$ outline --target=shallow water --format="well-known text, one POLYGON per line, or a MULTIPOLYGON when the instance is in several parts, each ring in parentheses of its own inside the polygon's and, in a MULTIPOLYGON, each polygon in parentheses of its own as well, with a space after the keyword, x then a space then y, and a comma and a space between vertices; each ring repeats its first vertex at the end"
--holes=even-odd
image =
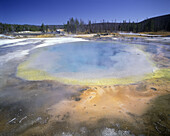
POLYGON ((152 73, 154 68, 152 64, 144 53, 133 45, 127 45, 119 43, 109 42, 78 42, 74 43, 59 44, 34 51, 33 55, 28 59, 28 63, 26 68, 31 69, 41 70, 46 72, 53 76, 58 77, 77 79, 81 79, 112 78, 122 78, 134 76, 141 76, 150 73, 152 73))

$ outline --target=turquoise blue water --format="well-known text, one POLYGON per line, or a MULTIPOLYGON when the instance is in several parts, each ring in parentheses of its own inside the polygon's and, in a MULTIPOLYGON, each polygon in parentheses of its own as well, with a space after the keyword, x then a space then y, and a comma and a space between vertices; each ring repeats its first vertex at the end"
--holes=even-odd
POLYGON ((127 53, 122 49, 126 47, 122 45, 121 46, 117 45, 112 46, 112 44, 110 43, 90 42, 78 42, 80 43, 75 43, 63 44, 60 46, 48 47, 48 51, 51 52, 56 52, 60 54, 61 55, 59 55, 61 59, 57 61, 56 62, 60 64, 60 67, 52 70, 54 72, 76 72, 93 71, 93 69, 107 69, 114 66, 117 62, 118 61, 111 60, 111 56, 113 56, 117 54, 118 53, 122 52, 127 53))
POLYGON ((59 44, 43 48, 40 54, 30 63, 30 67, 38 69, 43 70, 58 77, 86 78, 120 77, 124 77, 134 75, 139 75, 144 73, 148 73, 152 71, 152 67, 148 60, 147 60, 145 55, 138 49, 133 46, 119 43, 107 42, 76 42, 72 43, 59 44))

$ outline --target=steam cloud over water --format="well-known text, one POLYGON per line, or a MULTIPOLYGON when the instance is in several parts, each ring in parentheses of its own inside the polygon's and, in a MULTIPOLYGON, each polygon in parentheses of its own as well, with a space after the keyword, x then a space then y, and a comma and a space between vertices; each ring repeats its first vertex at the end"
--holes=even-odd
POLYGON ((148 60, 146 56, 143 52, 131 45, 125 45, 120 43, 106 42, 89 42, 85 41, 87 42, 83 42, 69 43, 59 44, 45 48, 39 49, 33 53, 36 57, 28 59, 29 63, 27 67, 30 69, 36 69, 44 71, 56 77, 72 78, 79 79, 85 79, 108 78, 120 78, 139 75, 140 76, 153 72, 153 66, 148 60))

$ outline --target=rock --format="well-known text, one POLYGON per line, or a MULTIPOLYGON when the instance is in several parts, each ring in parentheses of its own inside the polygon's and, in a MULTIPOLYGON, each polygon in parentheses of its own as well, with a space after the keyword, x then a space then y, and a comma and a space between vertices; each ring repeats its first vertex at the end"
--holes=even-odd
POLYGON ((153 87, 149 88, 155 91, 157 91, 157 89, 153 87))
POLYGON ((78 97, 77 98, 76 96, 75 101, 80 101, 82 99, 78 97))

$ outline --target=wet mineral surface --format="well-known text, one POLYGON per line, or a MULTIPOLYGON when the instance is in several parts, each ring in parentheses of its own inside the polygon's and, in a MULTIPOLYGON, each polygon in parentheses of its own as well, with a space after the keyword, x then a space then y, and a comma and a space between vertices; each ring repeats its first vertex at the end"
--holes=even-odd
MULTIPOLYGON (((27 59, 30 55, 7 60, 9 61, 1 61, 6 58, 1 59, 0 72, 0 135, 18 136, 19 135, 59 136, 112 136, 123 135, 128 136, 132 135, 143 136, 168 136, 170 133, 170 87, 170 73, 169 69, 170 63, 170 58, 169 54, 170 48, 168 44, 150 42, 150 43, 142 41, 134 40, 130 42, 137 45, 143 51, 149 54, 151 59, 157 67, 161 69, 160 76, 157 76, 129 84, 105 85, 77 85, 67 84, 57 81, 50 80, 34 81, 26 80, 16 76, 18 66, 27 59)), ((0 46, 0 52, 1 58, 5 55, 17 51, 29 49, 39 44, 44 41, 40 39, 37 43, 20 46, 12 46, 5 49, 0 46)))

